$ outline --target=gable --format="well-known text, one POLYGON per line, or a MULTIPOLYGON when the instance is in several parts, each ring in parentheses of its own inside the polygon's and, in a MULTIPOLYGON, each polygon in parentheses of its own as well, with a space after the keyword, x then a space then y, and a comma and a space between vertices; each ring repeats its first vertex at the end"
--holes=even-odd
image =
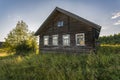
POLYGON ((51 20, 47 23, 46 24, 40 33, 40 35, 48 35, 49 34, 50 35, 55 34, 59 34, 64 33, 64 34, 68 33, 83 32, 92 31, 92 27, 82 22, 75 19, 64 14, 60 12, 58 13, 53 17, 52 16, 52 20, 51 20), (58 24, 59 21, 62 21, 63 22, 63 26, 59 27, 58 24))
POLYGON ((52 17, 48 19, 50 20, 45 24, 44 25, 43 29, 41 25, 42 30, 41 28, 40 31, 41 29, 40 34, 43 33, 41 34, 45 33, 48 34, 49 33, 53 33, 51 32, 56 33, 59 31, 59 33, 62 29, 63 30, 66 32, 65 30, 67 29, 68 20, 67 22, 68 16, 59 12, 58 11, 55 15, 51 16, 52 17), (63 26, 62 27, 58 27, 58 23, 59 21, 63 21, 63 26))
POLYGON ((60 13, 61 13, 74 19, 76 19, 76 20, 88 25, 94 28, 95 28, 98 33, 98 37, 99 35, 99 31, 100 33, 101 26, 98 25, 89 21, 74 14, 64 10, 57 7, 54 9, 54 10, 45 21, 41 26, 36 32, 35 35, 40 35, 44 30, 48 28, 48 26, 46 25, 50 24, 50 21, 54 20, 58 18, 59 18, 60 13), (57 16, 59 17, 56 17, 57 16))

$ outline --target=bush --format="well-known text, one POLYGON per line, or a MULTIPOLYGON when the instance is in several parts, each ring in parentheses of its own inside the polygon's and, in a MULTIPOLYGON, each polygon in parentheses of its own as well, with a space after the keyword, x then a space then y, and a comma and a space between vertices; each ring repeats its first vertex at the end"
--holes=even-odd
POLYGON ((35 45, 32 41, 25 40, 23 41, 15 47, 16 55, 23 55, 23 56, 28 54, 31 53, 36 53, 36 45, 35 47, 36 43, 35 45))

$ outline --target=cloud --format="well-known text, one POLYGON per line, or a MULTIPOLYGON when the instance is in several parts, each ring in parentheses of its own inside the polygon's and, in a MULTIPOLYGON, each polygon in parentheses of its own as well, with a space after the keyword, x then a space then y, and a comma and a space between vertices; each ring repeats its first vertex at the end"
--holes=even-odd
POLYGON ((120 17, 120 12, 118 12, 112 16, 111 19, 116 19, 116 18, 120 17))
POLYGON ((120 20, 119 20, 115 23, 113 24, 115 25, 120 25, 120 20))
POLYGON ((113 25, 116 25, 114 26, 119 25, 120 25, 120 19, 119 21, 120 16, 120 12, 118 12, 114 14, 111 18, 112 19, 118 20, 114 22, 113 25))

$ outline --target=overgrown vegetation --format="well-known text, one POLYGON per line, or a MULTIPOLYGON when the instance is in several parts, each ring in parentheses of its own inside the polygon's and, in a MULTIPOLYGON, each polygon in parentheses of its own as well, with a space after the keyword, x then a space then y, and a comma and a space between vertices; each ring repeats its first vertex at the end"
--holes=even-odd
POLYGON ((15 28, 11 31, 10 32, 5 40, 5 42, 4 46, 9 49, 10 52, 14 52, 18 55, 26 55, 26 53, 35 52, 36 52, 37 48, 37 41, 36 43, 37 39, 35 35, 34 37, 34 32, 30 32, 28 29, 28 27, 26 23, 22 21, 20 22, 19 20, 15 28))
POLYGON ((49 54, 41 54, 37 55, 33 54, 27 56, 21 57, 23 56, 14 56, 0 57, 0 80, 120 80, 120 50, 120 46, 115 47, 107 46, 103 46, 98 50, 98 54, 91 53, 89 54, 74 54, 74 53, 69 55, 69 53, 67 54, 57 54, 53 53, 49 54))

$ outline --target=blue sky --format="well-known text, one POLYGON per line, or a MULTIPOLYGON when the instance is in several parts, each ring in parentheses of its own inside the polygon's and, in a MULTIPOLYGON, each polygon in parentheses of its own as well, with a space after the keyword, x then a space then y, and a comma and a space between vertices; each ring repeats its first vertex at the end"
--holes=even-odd
POLYGON ((36 31, 39 27, 49 15, 54 9, 56 6, 64 9, 71 12, 76 14, 84 18, 102 26, 102 30, 101 31, 100 36, 107 35, 115 34, 116 33, 120 33, 120 0, 0 0, 0 41, 4 41, 4 38, 8 36, 6 35, 15 27, 17 22, 21 20, 23 20, 28 26, 31 31, 36 31))

